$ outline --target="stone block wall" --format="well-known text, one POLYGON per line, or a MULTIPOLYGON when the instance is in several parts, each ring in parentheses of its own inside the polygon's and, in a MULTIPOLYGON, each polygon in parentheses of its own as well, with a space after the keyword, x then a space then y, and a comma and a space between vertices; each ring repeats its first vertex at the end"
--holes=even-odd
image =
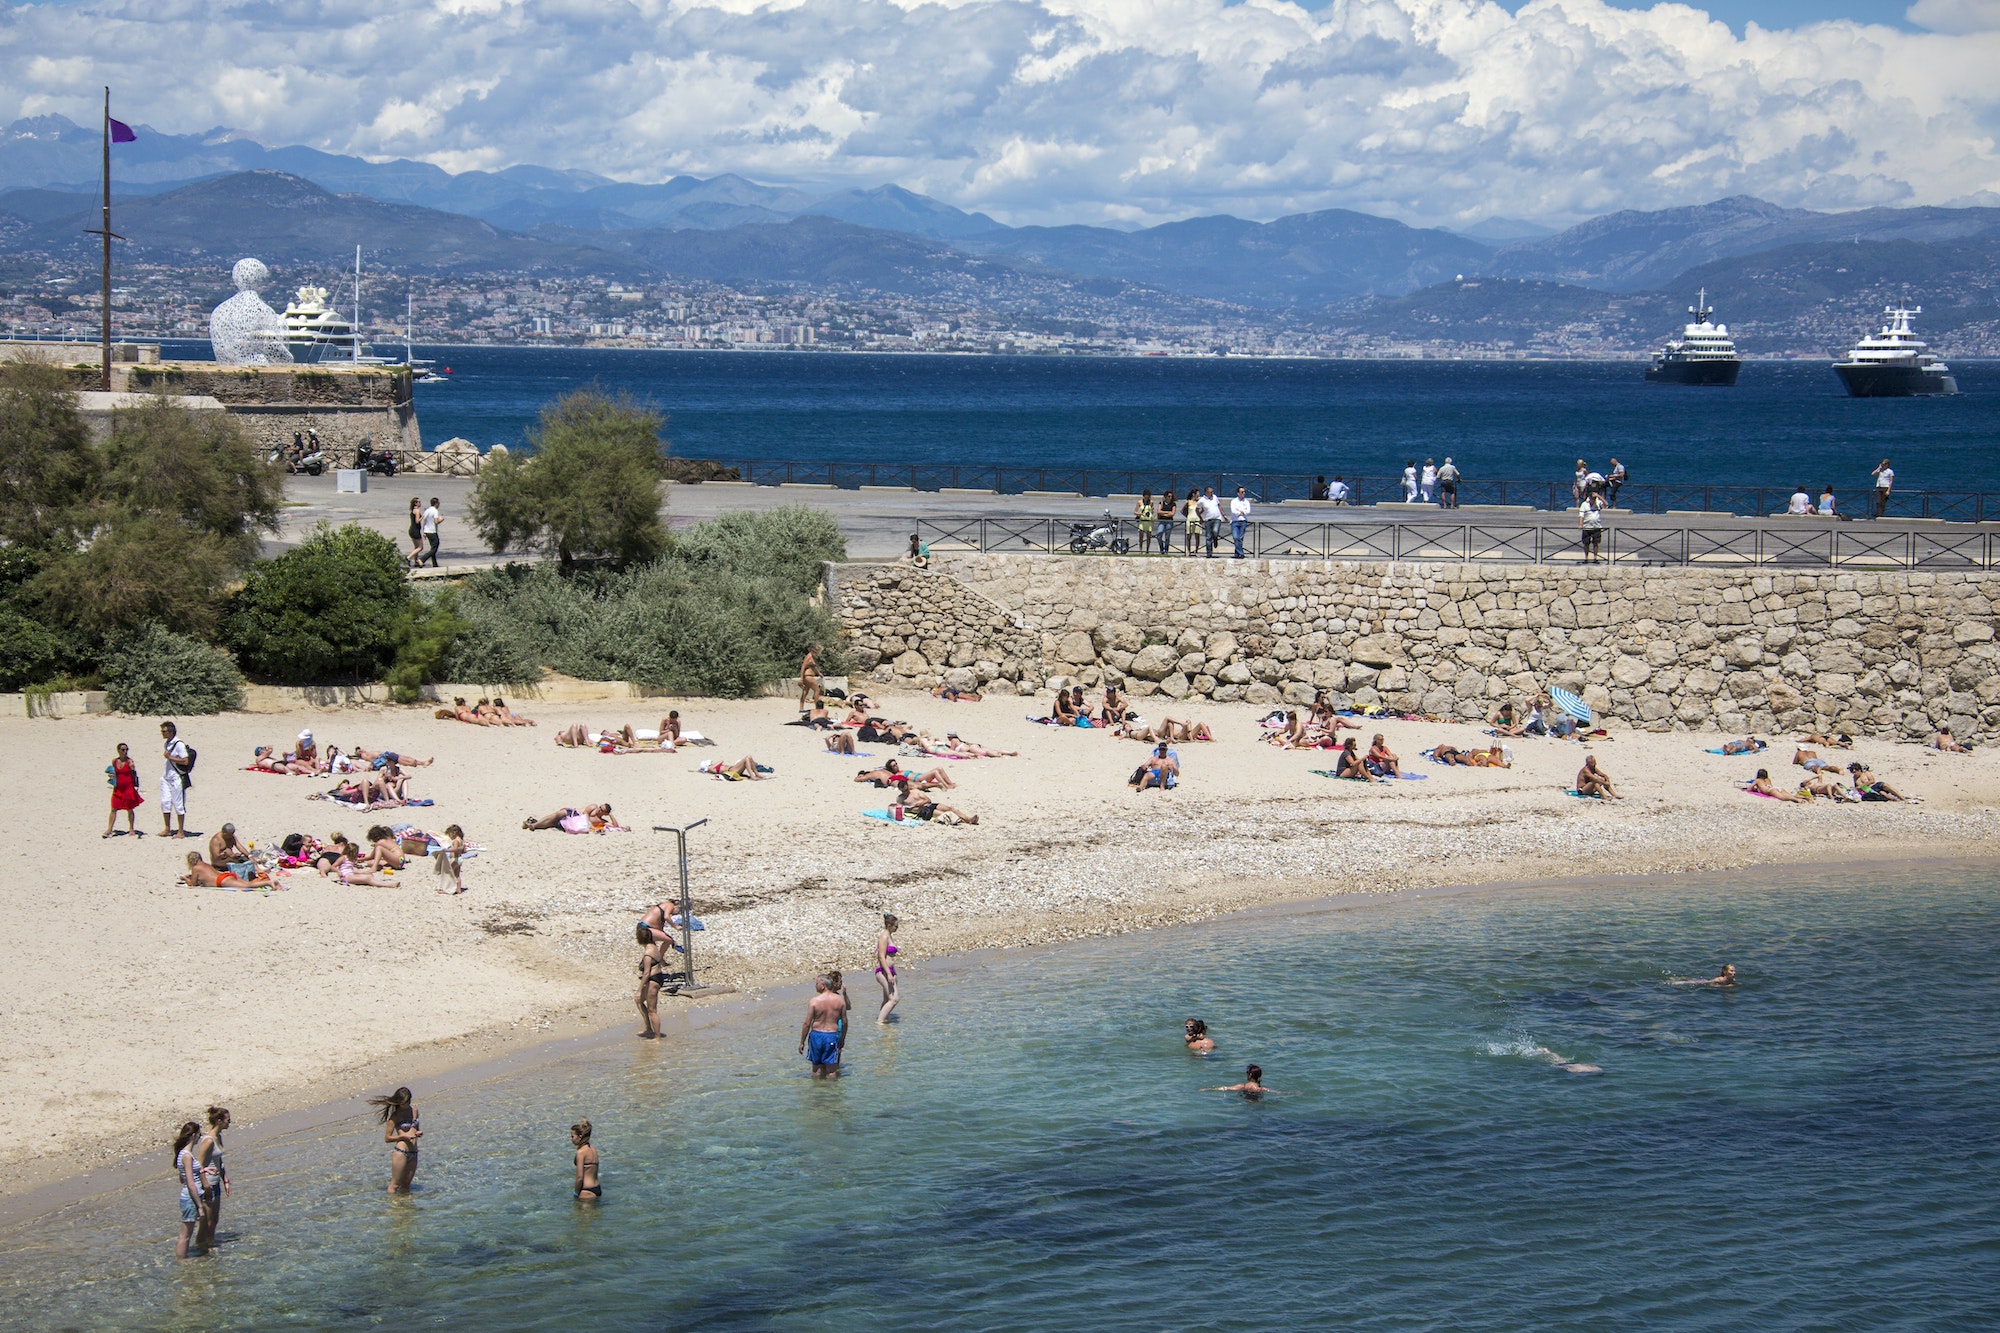
POLYGON ((921 573, 903 565, 831 567, 827 589, 861 671, 928 687, 947 678, 1030 694, 1054 684, 1118 682, 1134 694, 1304 705, 1322 688, 1342 701, 1481 720, 1500 703, 1562 684, 1616 723, 1654 730, 1817 730, 1888 736, 1921 736, 1948 722, 1962 739, 2000 737, 2000 644, 1995 644, 2000 575, 1957 573, 1546 568, 1533 566, 1110 558, 1026 555, 945 555, 921 573))

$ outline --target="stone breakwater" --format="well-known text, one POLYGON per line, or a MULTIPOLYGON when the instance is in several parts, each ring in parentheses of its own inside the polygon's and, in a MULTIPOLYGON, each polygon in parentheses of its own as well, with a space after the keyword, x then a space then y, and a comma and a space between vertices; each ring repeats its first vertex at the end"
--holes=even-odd
POLYGON ((938 556, 922 571, 902 563, 829 565, 826 592, 857 670, 881 681, 1032 693, 1064 685, 1116 683, 1136 696, 1296 705, 1327 689, 1340 702, 1481 721, 1504 699, 1520 700, 1554 684, 1576 691, 1606 720, 1651 730, 1827 731, 1917 737, 1948 723, 1961 739, 2000 737, 2000 646, 1994 641, 2000 574, 1567 569, 1527 566, 982 555, 938 556))

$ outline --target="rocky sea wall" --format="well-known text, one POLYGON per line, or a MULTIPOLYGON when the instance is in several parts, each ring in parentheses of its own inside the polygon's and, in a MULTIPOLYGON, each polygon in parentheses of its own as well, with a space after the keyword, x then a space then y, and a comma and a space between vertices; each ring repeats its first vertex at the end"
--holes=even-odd
POLYGON ((935 557, 927 570, 901 563, 829 565, 826 590, 857 673, 926 687, 944 683, 1029 694, 1074 681, 1091 688, 1112 680, 1136 695, 1304 705, 1322 688, 1344 701, 1473 720, 1555 684, 1574 690, 1602 717, 1643 729, 1815 730, 1913 737, 1948 722, 1962 739, 2000 737, 2000 646, 1994 642, 2000 575, 1965 573, 1648 569, 969 554, 935 557))

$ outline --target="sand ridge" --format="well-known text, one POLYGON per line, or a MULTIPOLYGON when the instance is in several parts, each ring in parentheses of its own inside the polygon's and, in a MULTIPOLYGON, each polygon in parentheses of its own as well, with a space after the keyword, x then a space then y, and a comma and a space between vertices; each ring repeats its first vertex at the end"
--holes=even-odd
POLYGON ((522 707, 541 727, 497 730, 436 721, 424 709, 376 708, 181 719, 200 755, 186 843, 159 838, 157 720, 144 718, 0 719, 11 808, 28 815, 0 834, 0 908, 16 958, 0 977, 0 1110, 8 1195, 150 1146, 209 1101, 229 1102, 242 1121, 366 1087, 615 1022, 632 1022, 633 918, 675 884, 673 841, 651 827, 708 818, 692 842, 701 977, 752 988, 789 983, 829 963, 865 975, 880 911, 897 911, 917 993, 925 957, 1192 921, 1263 903, 1518 879, 2000 852, 2000 752, 1950 757, 1909 745, 1862 741, 1854 753, 1923 805, 1784 805, 1735 790, 1761 766, 1785 784, 1801 775, 1783 741, 1763 757, 1705 755, 1715 735, 1620 732, 1589 747, 1629 799, 1609 806, 1563 795, 1586 751, 1577 743, 1517 739, 1512 771, 1443 769, 1416 757, 1431 743, 1483 740, 1469 724, 1369 722, 1424 780, 1365 786, 1310 775, 1331 765, 1328 752, 1281 752, 1259 742, 1254 706, 1200 705, 1220 740, 1180 746, 1186 777, 1179 791, 1134 795, 1124 783, 1145 749, 1104 734, 1030 726, 1043 701, 1005 696, 970 705, 889 693, 882 712, 1024 755, 944 764, 960 787, 940 799, 983 816, 979 828, 895 827, 860 817, 888 795, 851 779, 894 747, 868 744, 874 760, 828 756, 785 699, 674 701, 686 722, 718 740, 717 747, 628 757, 557 748, 549 736, 562 723, 656 725, 665 705, 522 707), (394 888, 349 887, 303 872, 274 894, 178 888, 182 857, 227 819, 262 844, 294 831, 359 837, 371 823, 461 824, 486 853, 466 865, 467 895, 442 896, 424 865, 394 888), (431 809, 356 815, 306 797, 331 783, 241 771, 256 743, 284 744, 308 725, 321 741, 437 756, 436 766, 411 770, 411 793, 436 799, 431 809), (131 744, 142 777, 141 838, 99 839, 109 799, 103 771, 118 740, 131 744), (589 836, 521 830, 522 818, 605 799, 635 832, 589 836), (693 771, 700 761, 748 754, 777 769, 775 781, 728 784, 693 771))

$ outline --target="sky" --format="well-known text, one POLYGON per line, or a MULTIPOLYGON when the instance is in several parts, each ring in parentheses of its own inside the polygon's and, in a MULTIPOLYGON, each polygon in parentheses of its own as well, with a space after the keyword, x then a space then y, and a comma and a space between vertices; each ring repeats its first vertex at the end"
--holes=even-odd
POLYGON ((1810 208, 2000 202, 2000 1, 1712 0, 1711 8, 1598 0, 1126 0, 0 0, 0 122, 54 111, 88 124, 100 84, 113 83, 126 118, 183 134, 226 125, 269 144, 297 143, 375 158, 414 157, 454 171, 533 163, 644 181, 733 171, 760 181, 834 187, 894 183, 1011 223, 1148 223, 1221 211, 1258 219, 1335 206, 1450 227, 1498 216, 1559 224, 1620 208, 1668 208, 1741 193, 1810 208))

